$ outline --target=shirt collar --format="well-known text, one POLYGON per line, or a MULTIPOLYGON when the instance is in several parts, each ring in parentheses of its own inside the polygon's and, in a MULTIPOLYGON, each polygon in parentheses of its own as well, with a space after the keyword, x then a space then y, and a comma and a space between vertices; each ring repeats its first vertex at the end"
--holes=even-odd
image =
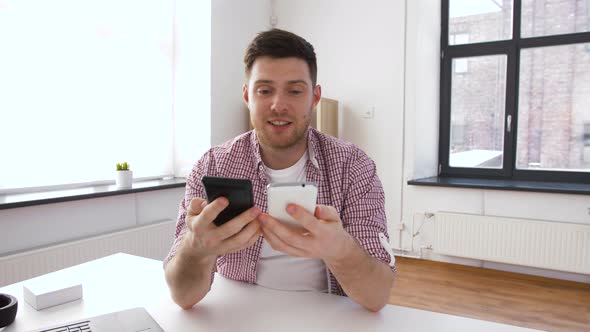
POLYGON ((250 141, 253 153, 254 153, 254 160, 256 168, 263 167, 264 165, 262 161, 260 151, 260 147, 255 130, 251 130, 250 135, 250 141))
POLYGON ((319 169, 319 164, 317 158, 317 146, 319 142, 315 129, 310 128, 308 131, 308 149, 309 159, 313 165, 316 169, 319 169))

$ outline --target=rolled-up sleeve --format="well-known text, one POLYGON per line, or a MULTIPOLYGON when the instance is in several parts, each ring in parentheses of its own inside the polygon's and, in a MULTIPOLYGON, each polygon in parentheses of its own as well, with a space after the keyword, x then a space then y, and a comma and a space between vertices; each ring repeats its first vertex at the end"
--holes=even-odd
MULTIPOLYGON (((375 163, 367 156, 362 152, 351 168, 349 175, 350 186, 345 197, 344 207, 341 214, 344 228, 355 238, 368 254, 388 264, 392 261, 388 252, 383 246, 379 238, 379 234, 382 233, 388 238, 386 214, 385 213, 385 197, 382 185, 377 173, 375 163)), ((395 265, 391 268, 395 273, 395 265)))
POLYGON ((184 235, 188 230, 186 224, 186 216, 187 208, 193 198, 206 198, 204 189, 201 182, 202 176, 206 174, 210 164, 211 151, 209 151, 194 166, 186 181, 185 194, 180 203, 177 218, 175 234, 175 239, 168 254, 163 263, 164 268, 168 263, 176 254, 177 250, 181 243, 184 235))

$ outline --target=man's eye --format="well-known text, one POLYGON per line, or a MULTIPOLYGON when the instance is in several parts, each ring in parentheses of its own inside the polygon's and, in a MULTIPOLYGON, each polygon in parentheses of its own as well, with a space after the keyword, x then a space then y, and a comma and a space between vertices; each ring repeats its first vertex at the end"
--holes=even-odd
POLYGON ((291 90, 291 94, 295 95, 299 95, 303 93, 302 91, 298 90, 291 90))
POLYGON ((270 90, 268 89, 258 89, 257 92, 259 94, 265 95, 270 93, 270 90))

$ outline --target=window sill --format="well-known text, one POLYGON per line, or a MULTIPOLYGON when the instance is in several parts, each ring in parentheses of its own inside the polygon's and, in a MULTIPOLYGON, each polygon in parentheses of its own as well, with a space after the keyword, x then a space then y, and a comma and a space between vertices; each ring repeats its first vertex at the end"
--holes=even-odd
POLYGON ((590 184, 555 182, 524 181, 516 180, 477 179, 473 178, 445 177, 438 176, 420 179, 408 180, 408 185, 463 188, 480 189, 518 191, 569 194, 577 194, 586 195, 590 194, 590 184))
POLYGON ((20 194, 12 194, 0 195, 0 210, 5 209, 64 202, 110 196, 122 195, 126 194, 167 189, 184 187, 186 183, 185 178, 173 178, 173 179, 141 181, 133 183, 131 188, 119 188, 115 185, 105 185, 91 186, 73 189, 20 194))

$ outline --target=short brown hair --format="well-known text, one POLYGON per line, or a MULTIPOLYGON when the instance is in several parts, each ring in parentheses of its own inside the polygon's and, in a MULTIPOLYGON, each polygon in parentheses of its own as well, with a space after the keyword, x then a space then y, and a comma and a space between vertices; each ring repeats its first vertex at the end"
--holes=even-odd
POLYGON ((282 58, 293 57, 301 59, 307 63, 309 67, 312 84, 315 87, 317 80, 317 70, 316 55, 313 46, 303 38, 293 33, 284 30, 273 28, 273 29, 259 33, 249 45, 244 56, 245 70, 247 76, 249 76, 253 65, 257 57, 268 56, 274 58, 282 58))

